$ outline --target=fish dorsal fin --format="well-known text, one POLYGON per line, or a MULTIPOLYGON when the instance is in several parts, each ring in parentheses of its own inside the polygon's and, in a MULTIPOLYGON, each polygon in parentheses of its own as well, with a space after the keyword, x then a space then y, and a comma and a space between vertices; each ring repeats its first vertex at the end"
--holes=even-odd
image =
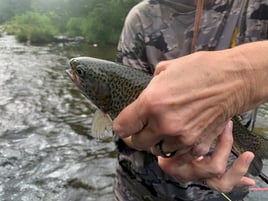
POLYGON ((94 115, 92 122, 92 126, 91 131, 92 136, 98 138, 104 137, 106 134, 107 133, 112 130, 112 121, 109 115, 104 113, 100 110, 97 110, 94 115))

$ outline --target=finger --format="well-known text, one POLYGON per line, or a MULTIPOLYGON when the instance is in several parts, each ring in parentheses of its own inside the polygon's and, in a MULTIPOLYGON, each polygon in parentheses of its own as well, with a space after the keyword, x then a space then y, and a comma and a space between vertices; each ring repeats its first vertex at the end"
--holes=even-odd
POLYGON ((221 164, 225 167, 229 158, 232 149, 233 141, 233 137, 232 133, 233 123, 232 121, 229 121, 222 132, 217 139, 216 145, 212 155, 211 157, 212 163, 217 164, 221 164))
POLYGON ((186 152, 185 154, 177 155, 176 153, 175 157, 177 160, 177 164, 179 165, 190 164, 191 166, 190 168, 192 172, 193 170, 192 171, 193 167, 193 163, 192 162, 196 161, 200 161, 204 159, 204 156, 195 156, 190 153, 190 151, 186 152))
MULTIPOLYGON (((216 163, 211 160, 214 159, 210 156, 200 158, 192 154, 192 150, 182 155, 180 155, 176 154, 174 158, 168 159, 159 159, 158 163, 161 168, 166 172, 176 177, 179 181, 183 181, 185 182, 193 180, 198 180, 204 178, 208 178, 216 176, 218 176, 219 172, 221 175, 225 170, 228 158, 227 156, 227 159, 223 158, 227 161, 219 161, 216 163)), ((230 146, 228 147, 227 147, 227 152, 230 154, 231 149, 230 146)), ((224 136, 223 134, 223 136, 219 136, 218 138, 222 137, 223 139, 222 139, 218 141, 224 142, 224 136)), ((225 148, 226 150, 226 147, 222 147, 220 143, 219 142, 217 146, 221 146, 224 150, 225 148)), ((224 133, 231 133, 231 127, 229 130, 224 133)), ((218 152, 214 158, 221 154, 219 153, 218 152)), ((232 143, 231 142, 231 147, 232 147, 232 143)))
POLYGON ((163 158, 159 156, 158 159, 158 164, 161 169, 166 173, 174 177, 179 181, 184 182, 184 181, 186 182, 190 180, 192 175, 191 173, 192 173, 190 165, 188 163, 180 164, 179 163, 175 157, 173 158, 163 158))
POLYGON ((194 146, 191 150, 191 155, 192 155, 196 157, 202 156, 206 155, 209 151, 212 143, 213 143, 214 139, 209 139, 208 137, 207 141, 200 143, 194 146))
POLYGON ((241 179, 248 171, 249 167, 251 163, 254 158, 254 154, 251 152, 247 151, 240 155, 234 162, 230 169, 228 170, 224 176, 224 177, 229 179, 227 180, 233 185, 237 184, 241 179))
POLYGON ((192 160, 193 168, 192 172, 196 173, 195 174, 195 177, 199 179, 220 176, 225 172, 229 157, 229 156, 231 152, 233 140, 232 133, 232 122, 230 121, 226 126, 223 132, 218 136, 215 148, 211 156, 207 156, 205 157, 201 160, 192 160))
POLYGON ((256 185, 256 184, 255 180, 248 177, 244 177, 246 176, 242 177, 240 181, 237 186, 239 187, 240 186, 252 186, 256 185))
POLYGON ((145 115, 146 111, 142 103, 141 105, 140 99, 137 99, 123 110, 120 113, 113 121, 113 130, 117 136, 121 137, 119 138, 124 138, 132 135, 139 132, 139 131, 143 129, 146 123, 145 115))
POLYGON ((232 187, 244 185, 249 186, 255 185, 255 181, 249 178, 244 176, 247 172, 250 165, 255 155, 251 152, 246 152, 242 154, 241 154, 228 171, 224 174, 221 177, 208 179, 207 182, 208 186, 220 192, 229 192, 234 188, 232 187))
MULTIPOLYGON (((225 172, 228 156, 225 160, 227 161, 220 161, 220 163, 216 163, 213 161, 211 156, 202 157, 204 156, 198 157, 198 158, 194 156, 189 152, 185 153, 187 154, 177 156, 177 153, 174 158, 168 159, 164 159, 158 158, 158 163, 161 168, 167 173, 175 177, 180 181, 186 182, 195 180, 199 180, 205 178, 217 177, 225 172)), ((228 147, 229 151, 229 155, 230 154, 230 150, 228 147)))
POLYGON ((176 154, 175 157, 170 158, 166 158, 158 157, 158 164, 161 169, 169 175, 171 175, 181 182, 185 182, 197 180, 196 173, 194 170, 193 166, 191 162, 192 161, 194 160, 193 156, 187 153, 187 154, 179 156, 179 158, 176 154))
POLYGON ((155 68, 154 75, 155 76, 159 74, 163 71, 167 69, 166 68, 170 65, 168 64, 172 63, 172 60, 165 60, 167 61, 162 61, 157 64, 155 68))
MULTIPOLYGON (((232 135, 232 121, 229 126, 231 127, 228 131, 224 131, 225 127, 227 126, 228 122, 223 124, 221 125, 223 126, 218 127, 216 131, 211 132, 207 132, 207 135, 203 136, 202 137, 197 145, 195 145, 191 151, 191 153, 195 156, 202 156, 206 155, 209 151, 215 139, 224 132, 229 132, 229 138, 226 138, 228 136, 225 136, 226 139, 227 140, 231 138, 232 141, 231 135, 232 135)), ((229 145, 233 146, 231 141, 231 145, 229 142, 229 145)), ((219 140, 218 138, 217 141, 219 140)))
POLYGON ((158 143, 161 139, 161 136, 156 134, 150 128, 151 127, 147 127, 149 126, 145 127, 139 132, 132 135, 132 143, 134 147, 139 150, 148 150, 148 148, 153 146, 158 143))

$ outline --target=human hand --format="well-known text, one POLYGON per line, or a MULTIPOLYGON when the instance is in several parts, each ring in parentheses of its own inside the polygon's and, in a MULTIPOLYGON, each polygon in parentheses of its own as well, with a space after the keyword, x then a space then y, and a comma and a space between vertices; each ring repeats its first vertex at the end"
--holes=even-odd
POLYGON ((195 181, 205 181, 205 184, 211 188, 220 192, 230 192, 234 187, 239 186, 251 186, 256 184, 254 180, 244 176, 247 172, 251 162, 254 157, 253 153, 249 152, 245 152, 241 154, 228 170, 226 169, 227 163, 232 147, 233 142, 232 131, 232 122, 230 121, 227 125, 222 133, 218 136, 215 148, 212 154, 208 156, 200 157, 191 161, 185 162, 182 156, 175 156, 171 158, 166 158, 158 157, 158 162, 160 167, 168 174, 177 178, 180 182, 195 181))
POLYGON ((200 156, 207 153, 211 144, 214 140, 222 131, 227 120, 233 115, 241 111, 243 106, 247 105, 247 89, 242 78, 240 76, 239 68, 229 59, 230 55, 225 52, 220 51, 211 53, 201 52, 173 60, 162 62, 157 66, 154 77, 145 90, 140 95, 138 99, 124 109, 114 121, 113 128, 116 134, 120 137, 124 138, 132 135, 132 143, 138 149, 145 150, 163 140, 163 150, 168 153, 177 150, 177 155, 190 152, 195 156, 200 156))

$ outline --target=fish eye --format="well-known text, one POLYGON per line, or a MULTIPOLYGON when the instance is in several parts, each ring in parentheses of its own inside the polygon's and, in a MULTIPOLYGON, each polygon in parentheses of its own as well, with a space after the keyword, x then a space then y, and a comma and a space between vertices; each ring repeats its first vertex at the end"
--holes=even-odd
POLYGON ((77 66, 76 71, 77 75, 80 77, 84 77, 86 73, 85 69, 81 66, 77 66))

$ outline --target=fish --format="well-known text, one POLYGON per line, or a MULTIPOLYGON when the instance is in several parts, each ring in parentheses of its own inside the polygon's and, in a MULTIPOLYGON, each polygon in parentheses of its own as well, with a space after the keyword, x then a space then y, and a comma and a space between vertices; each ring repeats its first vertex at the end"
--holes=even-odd
MULTIPOLYGON (((112 129, 112 121, 124 108, 136 99, 149 83, 153 76, 141 70, 114 62, 91 57, 77 57, 70 60, 70 68, 66 71, 69 77, 82 93, 96 109, 96 112, 93 118, 91 132, 93 136, 98 137, 102 136, 106 132, 112 129)), ((262 180, 268 184, 268 177, 262 172, 263 164, 262 160, 268 158, 268 139, 249 130, 241 124, 239 115, 232 116, 233 126, 233 134, 234 142, 232 148, 232 152, 237 156, 246 151, 250 151, 254 153, 255 156, 247 172, 254 176, 259 176, 262 180)))

